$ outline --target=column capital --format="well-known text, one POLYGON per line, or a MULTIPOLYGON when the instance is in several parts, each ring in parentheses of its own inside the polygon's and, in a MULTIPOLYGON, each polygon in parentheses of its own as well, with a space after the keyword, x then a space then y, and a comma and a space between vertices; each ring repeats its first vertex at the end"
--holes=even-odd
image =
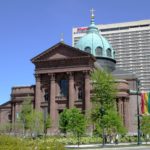
POLYGON ((67 72, 67 75, 69 75, 69 79, 73 79, 74 75, 74 72, 67 72))
POLYGON ((55 74, 53 73, 47 75, 49 76, 51 81, 55 81, 55 74))
POLYGON ((85 76, 85 78, 89 78, 90 74, 90 71, 88 70, 87 70, 83 71, 83 72, 85 76))
POLYGON ((126 100, 124 101, 129 102, 129 98, 128 97, 124 99, 126 100))
POLYGON ((123 102, 123 98, 121 97, 119 97, 118 100, 119 101, 123 102))

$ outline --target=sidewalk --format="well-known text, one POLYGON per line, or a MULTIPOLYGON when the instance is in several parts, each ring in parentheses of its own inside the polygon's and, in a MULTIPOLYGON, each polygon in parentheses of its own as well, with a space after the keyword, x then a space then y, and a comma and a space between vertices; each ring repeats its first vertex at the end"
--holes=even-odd
POLYGON ((102 144, 92 144, 78 145, 80 146, 76 145, 66 145, 65 147, 68 149, 78 149, 76 148, 81 149, 87 149, 85 150, 96 149, 94 150, 99 149, 103 149, 104 147, 105 150, 112 149, 110 150, 116 149, 120 149, 118 150, 123 149, 124 149, 128 147, 130 147, 132 149, 136 149, 137 147, 144 148, 148 147, 150 143, 150 141, 149 143, 148 141, 146 146, 146 142, 142 142, 142 143, 141 145, 137 145, 137 143, 135 142, 131 143, 126 143, 112 144, 106 144, 104 145, 106 146, 102 147, 102 144))

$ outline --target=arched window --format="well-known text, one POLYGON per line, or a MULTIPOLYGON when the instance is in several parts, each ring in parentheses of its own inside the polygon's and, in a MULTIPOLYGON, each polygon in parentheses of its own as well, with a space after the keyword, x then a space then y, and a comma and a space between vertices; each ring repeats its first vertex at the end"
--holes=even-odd
POLYGON ((10 114, 8 114, 8 121, 11 121, 12 115, 10 114))
POLYGON ((115 57, 115 50, 114 53, 113 52, 114 55, 114 59, 115 57))
POLYGON ((111 49, 109 47, 107 50, 107 56, 110 57, 112 56, 111 51, 111 49))
POLYGON ((102 56, 103 54, 103 49, 101 47, 97 47, 96 50, 96 55, 98 56, 102 56))
POLYGON ((88 53, 91 53, 91 48, 89 47, 85 47, 84 51, 88 53))

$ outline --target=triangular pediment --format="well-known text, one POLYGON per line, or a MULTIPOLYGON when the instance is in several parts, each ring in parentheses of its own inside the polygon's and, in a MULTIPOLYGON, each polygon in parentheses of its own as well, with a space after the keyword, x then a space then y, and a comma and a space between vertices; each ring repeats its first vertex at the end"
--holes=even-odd
POLYGON ((31 60, 33 63, 39 61, 46 61, 50 60, 63 59, 77 57, 88 56, 93 57, 92 55, 82 51, 76 48, 70 46, 66 44, 60 42, 60 43, 57 44, 43 52, 35 57, 31 60))

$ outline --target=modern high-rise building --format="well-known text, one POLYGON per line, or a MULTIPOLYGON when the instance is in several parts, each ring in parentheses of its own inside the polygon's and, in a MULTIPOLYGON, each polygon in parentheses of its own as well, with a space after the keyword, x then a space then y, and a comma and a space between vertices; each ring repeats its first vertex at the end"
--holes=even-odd
MULTIPOLYGON (((100 33, 105 37, 106 37, 109 42, 112 46, 116 53, 115 55, 117 63, 116 67, 119 69, 124 70, 130 71, 136 74, 140 80, 141 84, 141 86, 140 87, 142 91, 150 91, 150 20, 143 20, 139 21, 127 22, 122 23, 108 24, 97 25, 98 28, 100 33)), ((87 31, 87 27, 77 27, 72 29, 72 45, 75 46, 77 42, 86 32, 87 31)))

